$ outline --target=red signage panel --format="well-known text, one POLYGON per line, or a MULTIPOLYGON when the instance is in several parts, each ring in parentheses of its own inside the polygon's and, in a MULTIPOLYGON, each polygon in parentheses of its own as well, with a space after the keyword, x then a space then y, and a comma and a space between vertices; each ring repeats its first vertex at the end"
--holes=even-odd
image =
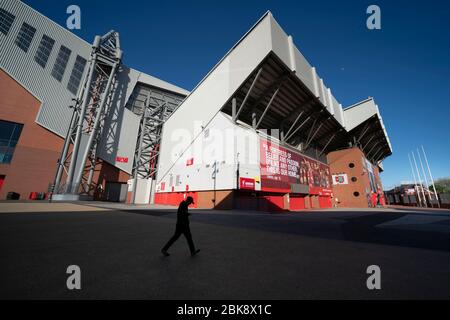
POLYGON ((329 166, 325 164, 302 155, 282 147, 275 143, 260 138, 260 159, 261 181, 261 190, 266 191, 283 192, 287 193, 291 191, 291 184, 298 184, 309 185, 309 194, 328 196, 332 194, 331 185, 331 178, 329 166))
POLYGON ((128 163, 128 157, 123 157, 117 156, 116 158, 116 162, 127 163, 128 163))
POLYGON ((255 190, 255 179, 249 178, 240 177, 240 189, 249 190, 255 190))
POLYGON ((194 164, 194 158, 189 158, 191 159, 187 159, 186 164, 186 166, 189 166, 194 164))

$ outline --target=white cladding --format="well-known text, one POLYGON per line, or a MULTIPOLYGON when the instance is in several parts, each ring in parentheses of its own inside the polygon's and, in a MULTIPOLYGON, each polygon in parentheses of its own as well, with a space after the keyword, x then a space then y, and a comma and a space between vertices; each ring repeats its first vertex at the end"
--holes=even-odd
MULTIPOLYGON (((225 189, 236 188, 236 167, 239 161, 242 170, 243 163, 237 154, 249 154, 249 149, 254 150, 254 156, 258 158, 258 163, 245 164, 245 169, 240 171, 240 176, 254 178, 259 181, 259 142, 254 132, 255 140, 250 148, 245 149, 245 144, 241 142, 249 136, 252 129, 244 129, 227 120, 221 109, 234 93, 251 74, 270 52, 275 53, 281 60, 305 85, 326 107, 332 116, 348 131, 352 130, 353 121, 348 122, 341 105, 333 95, 331 91, 294 44, 292 37, 287 35, 275 20, 270 12, 267 12, 237 43, 202 80, 164 124, 159 161, 157 184, 157 191, 169 192, 173 191, 200 190, 225 189), (204 163, 198 153, 193 159, 194 165, 186 165, 195 150, 194 145, 203 139, 206 131, 212 131, 220 128, 234 130, 233 139, 237 141, 233 149, 225 155, 218 153, 204 163), (214 162, 219 163, 214 188, 212 176, 213 170, 211 166, 214 162), (162 182, 164 186, 164 191, 161 187, 162 182)), ((214 139, 213 144, 227 146, 227 134, 222 133, 223 137, 214 139)), ((256 188, 260 187, 257 183, 256 188)))
MULTIPOLYGON (((194 130, 194 123, 200 124, 204 130, 213 127, 223 106, 233 94, 270 52, 274 52, 296 75, 323 103, 342 125, 345 125, 342 108, 313 68, 304 57, 293 43, 292 38, 287 35, 275 20, 270 12, 267 12, 220 61, 197 86, 164 124, 157 182, 157 190, 161 182, 165 182, 165 186, 169 185, 168 176, 182 174, 177 168, 184 168, 188 175, 200 173, 188 171, 194 169, 186 167, 184 154, 189 153, 192 147, 193 139, 187 139, 183 142, 175 141, 172 136, 175 131, 185 131, 185 136, 194 137, 198 134, 194 130)), ((231 164, 222 169, 223 179, 220 179, 220 188, 233 188, 236 184, 235 170, 231 169, 231 164)), ((206 176, 205 180, 195 178, 189 181, 199 181, 193 185, 195 190, 211 190, 211 178, 206 176)), ((252 165, 249 169, 250 177, 259 176, 259 162, 257 167, 252 165)), ((182 182, 179 191, 183 191, 184 184, 182 182)), ((231 155, 237 157, 237 150, 231 155)), ((172 191, 167 186, 164 191, 172 191)), ((234 166, 238 160, 234 159, 234 166)))
POLYGON ((36 120, 37 123, 61 136, 65 136, 71 117, 71 111, 68 107, 74 104, 72 100, 75 96, 66 88, 77 54, 88 61, 92 47, 86 42, 47 18, 22 2, 15 0, 0 0, 0 7, 16 16, 7 36, 0 32, 0 68, 2 69, 34 95, 42 104, 36 120), (34 56, 44 34, 55 40, 54 46, 44 69, 34 61, 34 56), (54 78, 51 73, 61 45, 72 50, 61 83, 54 78), (14 42, 24 21, 34 27, 36 31, 27 52, 22 51, 14 42))
POLYGON ((347 130, 349 131, 353 129, 366 120, 375 115, 377 116, 380 122, 382 129, 384 133, 390 149, 392 153, 392 147, 388 136, 380 113, 378 107, 375 102, 373 98, 369 98, 345 109, 344 114, 346 120, 347 126, 347 130))
MULTIPOLYGON (((164 149, 165 160, 160 160, 160 165, 169 167, 167 175, 158 175, 157 191, 167 191, 182 192, 188 189, 197 191, 234 189, 237 183, 237 169, 239 164, 239 176, 252 178, 259 182, 260 171, 259 166, 260 160, 258 135, 251 127, 234 124, 228 115, 221 112, 214 116, 207 129, 203 130, 201 122, 195 121, 188 124, 191 128, 186 127, 172 130, 166 137, 172 146, 171 150, 164 149), (162 190, 160 182, 164 182, 164 190, 162 190), (216 175, 214 179, 214 171, 216 171, 216 175)), ((256 183, 256 190, 260 190, 260 184, 256 183)))

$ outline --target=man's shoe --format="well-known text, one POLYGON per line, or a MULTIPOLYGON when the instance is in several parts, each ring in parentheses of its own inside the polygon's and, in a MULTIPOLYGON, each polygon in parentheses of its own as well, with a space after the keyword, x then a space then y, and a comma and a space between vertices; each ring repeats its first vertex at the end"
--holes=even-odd
POLYGON ((161 250, 161 252, 165 257, 166 255, 166 257, 170 255, 166 250, 161 250))
POLYGON ((190 254, 192 255, 190 256, 194 256, 200 252, 200 249, 198 249, 196 250, 190 254))

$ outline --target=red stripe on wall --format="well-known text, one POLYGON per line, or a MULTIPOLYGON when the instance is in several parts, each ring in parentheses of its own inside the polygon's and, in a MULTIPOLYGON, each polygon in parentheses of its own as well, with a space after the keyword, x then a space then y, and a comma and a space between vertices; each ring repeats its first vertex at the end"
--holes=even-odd
POLYGON ((167 193, 156 193, 154 203, 156 204, 167 205, 178 206, 182 200, 183 201, 187 196, 191 196, 194 200, 194 204, 190 206, 197 209, 197 202, 198 196, 197 192, 169 192, 167 193))

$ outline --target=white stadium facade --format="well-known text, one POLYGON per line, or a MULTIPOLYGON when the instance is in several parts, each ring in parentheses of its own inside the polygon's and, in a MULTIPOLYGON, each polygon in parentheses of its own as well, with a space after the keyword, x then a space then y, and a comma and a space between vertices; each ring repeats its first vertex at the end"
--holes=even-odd
POLYGON ((119 32, 112 31, 88 43, 20 1, 0 0, 0 198, 71 200, 87 199, 176 205, 189 194, 194 198, 195 206, 201 208, 240 208, 270 211, 294 210, 335 206, 354 207, 368 206, 371 195, 381 192, 382 161, 393 152, 378 106, 372 97, 344 109, 322 79, 270 13, 266 13, 229 51, 191 92, 124 65, 119 32))

